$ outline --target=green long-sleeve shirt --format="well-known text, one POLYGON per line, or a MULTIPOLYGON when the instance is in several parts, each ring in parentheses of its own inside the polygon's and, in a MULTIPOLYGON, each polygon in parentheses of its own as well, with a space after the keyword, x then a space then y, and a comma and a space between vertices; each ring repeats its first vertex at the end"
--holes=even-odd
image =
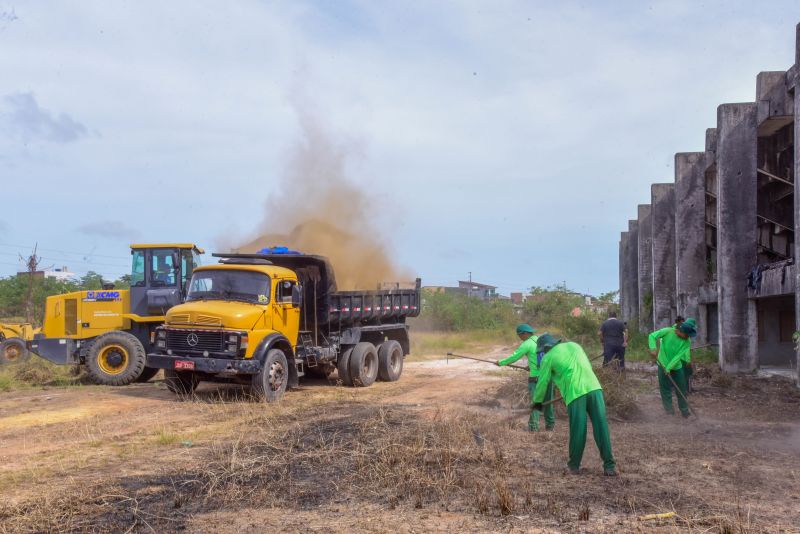
POLYGON ((516 351, 506 358, 498 361, 498 365, 505 366, 514 363, 526 355, 527 355, 530 374, 529 376, 534 378, 539 376, 539 366, 537 358, 537 346, 538 336, 533 335, 519 345, 516 351))
POLYGON ((656 331, 652 333, 648 336, 648 345, 651 351, 657 348, 657 340, 660 340, 660 347, 658 355, 658 360, 668 373, 683 366, 684 362, 690 362, 690 339, 684 339, 677 335, 674 327, 670 326, 656 331))
POLYGON ((581 346, 573 342, 564 342, 556 345, 546 353, 540 365, 538 383, 534 393, 534 403, 542 403, 545 397, 549 382, 553 381, 560 391, 567 405, 577 398, 590 392, 603 389, 593 371, 590 361, 581 346))

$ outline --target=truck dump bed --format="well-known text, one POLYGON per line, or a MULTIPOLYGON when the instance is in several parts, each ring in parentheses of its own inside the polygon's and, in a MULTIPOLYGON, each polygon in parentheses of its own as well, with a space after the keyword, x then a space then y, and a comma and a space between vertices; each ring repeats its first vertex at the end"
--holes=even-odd
POLYGON ((331 331, 339 331, 343 328, 358 324, 372 324, 403 323, 407 317, 417 317, 421 310, 420 290, 421 282, 417 279, 414 287, 405 289, 399 288, 371 290, 337 291, 334 270, 326 257, 301 254, 232 254, 212 254, 228 264, 237 263, 268 262, 294 271, 303 287, 301 328, 308 331, 321 329, 331 331))

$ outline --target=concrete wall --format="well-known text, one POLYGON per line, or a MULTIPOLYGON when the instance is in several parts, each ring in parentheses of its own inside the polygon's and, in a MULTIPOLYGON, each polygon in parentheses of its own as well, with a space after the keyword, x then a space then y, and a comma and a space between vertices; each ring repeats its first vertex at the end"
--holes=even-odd
POLYGON ((749 300, 745 283, 746 277, 756 262, 757 231, 755 222, 757 193, 756 186, 757 106, 754 102, 739 104, 724 104, 718 107, 717 130, 717 143, 718 209, 717 213, 718 229, 718 287, 720 362, 722 369, 727 372, 752 372, 757 367, 756 304, 749 300))
POLYGON ((638 205, 638 228, 639 232, 637 245, 638 253, 637 263, 638 269, 638 317, 640 330, 649 332, 653 330, 653 313, 652 300, 653 296, 652 230, 650 205, 638 205))
POLYGON ((664 328, 674 323, 675 311, 676 278, 675 247, 675 218, 676 210, 674 184, 652 184, 651 190, 652 249, 653 267, 653 311, 654 329, 664 328))

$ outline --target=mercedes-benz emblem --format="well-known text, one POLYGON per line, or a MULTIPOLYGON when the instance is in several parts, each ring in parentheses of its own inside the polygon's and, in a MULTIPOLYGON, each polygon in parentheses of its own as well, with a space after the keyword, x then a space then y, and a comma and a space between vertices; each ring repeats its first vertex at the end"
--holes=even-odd
POLYGON ((196 346, 199 342, 199 339, 196 333, 189 333, 186 339, 187 340, 187 344, 192 347, 196 346))

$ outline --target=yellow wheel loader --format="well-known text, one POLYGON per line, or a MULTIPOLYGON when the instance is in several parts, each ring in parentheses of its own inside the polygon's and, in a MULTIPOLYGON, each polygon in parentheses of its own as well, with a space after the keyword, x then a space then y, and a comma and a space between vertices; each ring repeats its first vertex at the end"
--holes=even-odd
MULTIPOLYGON (((147 381, 157 373, 159 369, 146 366, 146 355, 151 346, 152 332, 163 323, 168 309, 183 302, 194 268, 199 265, 199 255, 204 252, 194 244, 135 244, 131 247, 132 261, 131 284, 130 290, 119 290, 109 285, 100 290, 81 291, 48 297, 46 301, 44 324, 40 331, 17 328, 20 335, 8 338, 3 344, 12 339, 27 341, 23 348, 51 362, 67 365, 85 365, 87 372, 99 385, 125 385, 137 381, 147 381)), ((15 345, 6 352, 19 360, 19 341, 14 341, 15 345)), ((21 325, 0 325, 0 328, 10 329, 21 325)))
POLYGON ((34 329, 30 323, 0 323, 0 365, 4 364, 17 363, 28 359, 30 354, 27 348, 27 341, 31 339, 41 329, 34 329))

